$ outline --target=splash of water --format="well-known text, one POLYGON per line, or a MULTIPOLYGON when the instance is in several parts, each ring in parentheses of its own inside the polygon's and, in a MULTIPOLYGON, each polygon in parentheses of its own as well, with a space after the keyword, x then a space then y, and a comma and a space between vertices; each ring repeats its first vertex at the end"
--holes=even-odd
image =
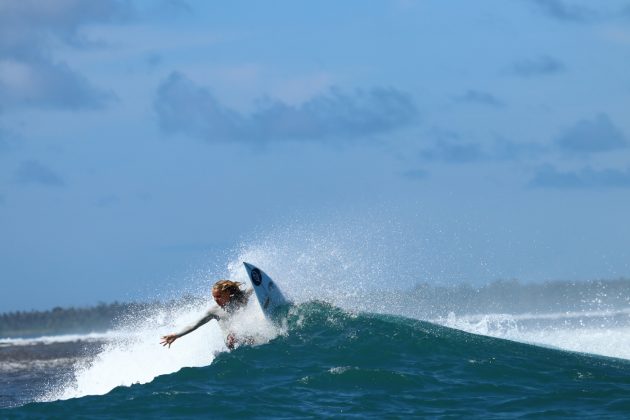
MULTIPOLYGON (((542 313, 494 313, 488 308, 474 308, 481 313, 474 315, 457 315, 452 311, 446 316, 434 316, 445 310, 448 302, 432 301, 429 307, 418 307, 418 303, 403 287, 413 283, 424 272, 408 258, 408 254, 399 252, 399 246, 409 243, 402 236, 386 238, 378 229, 344 225, 340 229, 339 225, 313 229, 296 228, 279 230, 241 249, 238 257, 230 265, 230 272, 238 276, 238 261, 246 260, 264 268, 297 304, 311 300, 323 300, 346 310, 385 313, 422 319, 468 332, 565 350, 630 359, 630 309, 611 308, 602 298, 601 291, 595 297, 585 296, 594 301, 585 307, 603 308, 596 311, 558 312, 556 306, 542 313), (395 253, 382 251, 395 243, 395 253)), ((517 284, 506 284, 514 289, 512 293, 518 293, 517 284)), ((581 300, 586 299, 582 293, 577 293, 581 300)))
MULTIPOLYGON (((444 302, 429 302, 428 307, 420 307, 408 290, 414 283, 431 277, 422 269, 422 260, 413 256, 422 251, 415 242, 404 236, 404 229, 389 222, 368 223, 364 220, 315 226, 289 225, 252 237, 234 252, 227 265, 225 277, 249 284, 242 262, 247 261, 264 269, 290 299, 297 303, 321 300, 351 312, 359 311, 385 313, 422 319, 474 333, 570 350, 630 359, 630 316, 621 314, 621 324, 603 326, 567 324, 566 317, 552 315, 527 317, 510 314, 493 314, 491 310, 474 317, 452 314, 445 317, 431 316, 443 310, 444 302), (546 319, 548 323, 531 326, 531 319, 546 319)), ((214 321, 177 341, 170 350, 157 344, 160 336, 177 331, 195 322, 210 304, 206 301, 184 305, 178 308, 163 308, 143 317, 129 320, 111 333, 112 337, 94 358, 76 367, 73 380, 48 392, 43 400, 52 400, 107 393, 115 387, 149 382, 157 376, 174 372, 184 367, 206 366, 212 362, 217 352, 226 351, 224 333, 214 321)), ((244 314, 233 319, 229 328, 241 335, 255 337, 257 343, 264 343, 285 332, 267 322, 258 305, 251 302, 244 314)), ((590 319, 586 313, 572 319, 590 319)), ((209 290, 208 279, 203 279, 205 290, 209 290)), ((601 319, 608 319, 611 314, 606 311, 601 319)))
MULTIPOLYGON (((207 310, 209 302, 182 305, 177 308, 157 308, 153 313, 137 319, 131 317, 118 328, 101 337, 108 339, 101 349, 94 357, 84 361, 75 366, 73 378, 50 389, 40 400, 45 401, 74 398, 89 395, 102 395, 119 386, 148 383, 158 376, 175 372, 184 367, 199 367, 209 365, 218 352, 227 351, 225 340, 226 331, 222 331, 216 321, 212 321, 194 332, 178 339, 170 348, 161 346, 159 342, 161 336, 183 329, 184 326, 194 324, 207 310)), ((267 342, 281 332, 278 328, 266 320, 258 305, 251 302, 246 308, 230 320, 228 329, 238 336, 252 338, 257 345, 267 342)))

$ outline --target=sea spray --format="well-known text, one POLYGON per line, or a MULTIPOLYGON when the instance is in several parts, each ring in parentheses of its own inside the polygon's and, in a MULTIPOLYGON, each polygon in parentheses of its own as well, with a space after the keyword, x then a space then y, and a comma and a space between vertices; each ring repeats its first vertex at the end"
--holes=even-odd
MULTIPOLYGON (((620 322, 602 328, 591 325, 592 317, 584 315, 589 327, 571 325, 568 329, 565 317, 547 316, 544 324, 532 325, 529 319, 519 319, 515 313, 497 314, 490 309, 520 291, 515 283, 500 284, 503 292, 480 304, 475 303, 480 294, 476 289, 455 288, 455 284, 432 289, 428 287, 412 289, 413 285, 431 278, 422 267, 422 259, 413 256, 422 249, 412 246, 400 229, 393 229, 391 224, 369 224, 357 222, 314 226, 289 225, 252 236, 233 252, 226 265, 225 272, 195 279, 200 294, 208 294, 211 282, 223 277, 249 284, 242 262, 247 261, 263 268, 296 305, 314 301, 324 301, 349 313, 372 313, 391 314, 426 320, 468 332, 570 350, 627 358, 629 317, 604 310, 604 319, 614 316, 620 322), (471 311, 482 318, 468 318, 471 311)), ((171 350, 158 345, 160 335, 178 331, 196 321, 212 302, 204 300, 172 308, 164 308, 126 320, 113 334, 118 336, 109 340, 93 358, 76 367, 73 379, 55 387, 46 394, 44 399, 49 400, 107 393, 115 387, 150 382, 158 376, 178 371, 184 367, 195 367, 211 365, 217 352, 226 351, 223 332, 212 322, 175 342, 171 350)), ((233 319, 229 328, 242 337, 254 337, 256 344, 266 343, 278 336, 292 333, 268 323, 253 298, 244 314, 233 319)), ((622 294, 619 302, 624 305, 628 298, 622 294)), ((548 313, 561 313, 556 305, 548 313)), ((182 289, 190 290, 191 285, 183 284, 182 289)), ((534 317, 540 316, 542 308, 538 308, 534 317)), ((582 300, 589 298, 580 294, 582 300)))
POLYGON ((391 225, 367 226, 356 223, 310 226, 302 225, 271 229, 242 246, 228 265, 230 275, 242 279, 247 277, 239 261, 248 261, 264 268, 288 296, 297 304, 317 300, 324 301, 348 311, 390 314, 425 320, 472 333, 562 349, 630 359, 630 282, 622 280, 606 282, 557 282, 523 285, 516 281, 501 281, 475 288, 463 285, 404 287, 421 281, 424 273, 415 260, 397 250, 410 243, 400 229, 384 233, 391 225), (512 310, 504 313, 494 312, 496 308, 512 310), (387 252, 388 246, 394 246, 396 253, 387 252))
POLYGON ((281 288, 287 297, 295 303, 322 300, 343 308, 363 309, 373 311, 375 303, 383 308, 395 302, 390 300, 377 302, 370 299, 376 289, 383 286, 392 291, 411 287, 418 277, 427 278, 417 258, 411 258, 416 248, 410 245, 412 238, 407 238, 393 222, 378 220, 343 220, 335 223, 307 224, 289 224, 252 236, 237 249, 228 265, 228 271, 231 278, 246 279, 246 274, 242 269, 242 261, 246 261, 264 269, 281 288))
MULTIPOLYGON (((185 326, 194 324, 206 311, 211 302, 197 302, 190 304, 183 304, 179 307, 161 307, 134 320, 133 313, 115 330, 105 335, 107 340, 98 353, 75 366, 72 378, 54 386, 42 396, 41 401, 47 401, 80 397, 88 395, 102 395, 119 386, 148 383, 158 376, 175 372, 184 367, 197 367, 210 365, 218 352, 227 351, 225 344, 225 332, 220 329, 216 321, 212 321, 194 332, 179 339, 169 348, 159 345, 161 336, 182 330, 185 326)), ((255 344, 267 342, 281 331, 267 320, 258 306, 251 303, 229 322, 229 329, 238 336, 252 339, 255 344)))
MULTIPOLYGON (((150 382, 158 376, 175 372, 184 367, 197 367, 210 365, 218 352, 225 351, 225 334, 214 321, 179 339, 169 349, 158 345, 162 335, 178 331, 198 320, 213 302, 195 299, 178 307, 159 307, 154 310, 130 315, 120 322, 120 326, 109 333, 109 338, 98 353, 75 366, 72 378, 54 385, 40 399, 46 401, 104 394, 119 386, 128 386, 150 382)), ((313 231, 286 229, 275 231, 271 237, 255 239, 252 243, 243 245, 229 263, 224 277, 250 285, 242 261, 248 261, 265 268, 289 298, 299 303, 316 299, 324 300, 343 307, 358 307, 367 295, 368 283, 386 275, 385 267, 368 263, 378 261, 365 255, 362 260, 349 246, 354 244, 347 228, 343 233, 331 228, 328 235, 321 236, 313 231)), ((255 344, 262 344, 287 331, 280 326, 273 325, 264 316, 255 299, 251 299, 246 309, 229 321, 228 328, 238 336, 253 339, 255 344)), ((362 238, 363 250, 369 249, 367 236, 362 238)), ((208 278, 194 280, 205 284, 209 295, 208 278)), ((190 291, 192 285, 184 284, 181 288, 190 291)), ((197 289, 202 292, 204 287, 197 285, 197 289)))

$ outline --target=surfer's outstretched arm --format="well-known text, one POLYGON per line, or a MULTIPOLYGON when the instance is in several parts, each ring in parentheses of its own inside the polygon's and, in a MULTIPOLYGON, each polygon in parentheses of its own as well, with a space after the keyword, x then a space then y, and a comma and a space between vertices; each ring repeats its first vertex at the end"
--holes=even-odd
POLYGON ((162 337, 162 341, 160 342, 163 346, 167 346, 167 344, 170 349, 170 345, 177 339, 195 330, 201 326, 207 323, 213 319, 220 319, 217 315, 211 311, 208 311, 201 319, 194 324, 185 328, 185 329, 178 333, 172 334, 167 335, 162 337))

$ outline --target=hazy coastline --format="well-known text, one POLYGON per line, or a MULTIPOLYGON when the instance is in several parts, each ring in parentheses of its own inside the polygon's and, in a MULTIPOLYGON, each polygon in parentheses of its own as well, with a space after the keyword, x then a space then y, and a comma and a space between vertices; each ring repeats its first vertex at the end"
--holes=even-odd
MULTIPOLYGON (((367 293, 367 297, 376 296, 388 307, 402 306, 408 308, 415 308, 413 315, 429 319, 455 313, 459 315, 472 315, 482 313, 505 313, 509 314, 622 310, 630 307, 630 279, 612 279, 575 282, 569 281, 551 281, 539 283, 524 283, 517 280, 499 280, 480 286, 465 284, 449 286, 437 286, 419 282, 412 290, 398 291, 383 291, 367 293)), ((50 335, 98 333, 114 328, 130 316, 138 316, 153 311, 176 307, 185 302, 202 301, 203 297, 186 296, 179 299, 169 301, 100 303, 94 306, 61 308, 57 307, 47 310, 12 311, 0 314, 0 337, 30 337, 50 335)))

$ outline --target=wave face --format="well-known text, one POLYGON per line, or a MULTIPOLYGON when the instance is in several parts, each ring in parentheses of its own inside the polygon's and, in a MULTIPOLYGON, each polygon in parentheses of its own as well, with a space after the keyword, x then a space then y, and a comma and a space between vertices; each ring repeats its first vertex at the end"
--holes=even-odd
POLYGON ((414 319, 388 315, 346 311, 326 303, 310 301, 288 308, 283 327, 277 336, 264 344, 240 347, 230 352, 219 352, 208 366, 183 368, 175 373, 158 376, 149 383, 118 387, 105 395, 31 404, 2 411, 9 416, 64 417, 79 413, 86 417, 139 416, 151 417, 174 416, 234 417, 373 416, 387 414, 398 416, 508 416, 624 417, 630 410, 630 361, 551 349, 466 332, 414 319))

